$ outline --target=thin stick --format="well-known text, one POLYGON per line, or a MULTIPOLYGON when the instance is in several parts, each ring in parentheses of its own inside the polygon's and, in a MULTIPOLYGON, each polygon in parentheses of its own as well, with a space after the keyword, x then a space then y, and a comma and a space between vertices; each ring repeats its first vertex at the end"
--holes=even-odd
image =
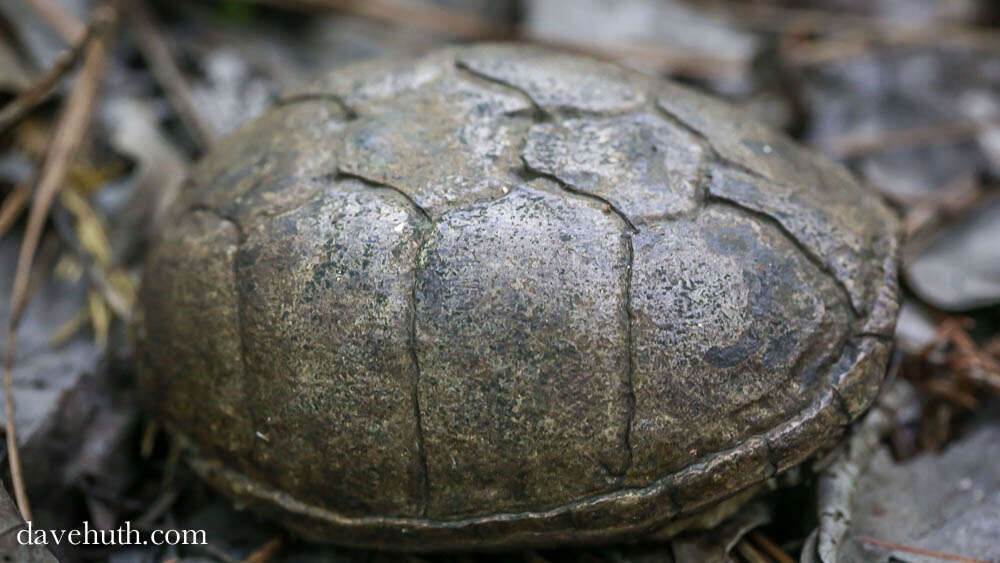
POLYGON ((763 550, 772 558, 779 563, 795 563, 795 560, 786 552, 769 538, 758 530, 754 530, 749 533, 749 538, 752 542, 763 550))
POLYGON ((75 236, 66 210, 62 207, 56 207, 53 215, 56 231, 63 243, 68 246, 82 263, 86 275, 91 286, 96 289, 111 310, 122 320, 127 323, 131 321, 132 310, 131 299, 122 295, 111 283, 106 268, 90 255, 75 236))
POLYGON ((750 542, 744 538, 737 543, 735 547, 737 552, 745 559, 751 563, 772 563, 771 559, 761 552, 750 542))
POLYGON ((66 43, 71 45, 78 44, 84 36, 86 26, 75 16, 54 0, 27 0, 33 10, 55 30, 66 43))
POLYGON ((970 558, 958 555, 909 546, 881 540, 867 536, 860 536, 857 538, 864 542, 881 547, 894 550, 946 560, 964 563, 990 563, 990 560, 970 558))
POLYGON ((284 540, 280 537, 275 537, 261 545, 242 561, 242 563, 268 563, 274 559, 284 545, 284 540))
MULTIPOLYGON (((12 481, 22 518, 26 521, 30 521, 31 517, 30 507, 28 503, 24 481, 16 430, 15 413, 15 402, 13 390, 13 370, 16 353, 17 340, 14 329, 8 329, 7 344, 4 355, 4 374, 3 381, 5 393, 5 422, 8 458, 12 481)), ((58 247, 54 237, 48 236, 42 246, 40 265, 38 274, 30 277, 27 292, 28 296, 32 295, 37 288, 42 274, 47 268, 54 256, 58 247)))
POLYGON ((863 156, 888 150, 918 146, 941 142, 959 140, 970 137, 987 128, 1000 125, 1000 115, 978 119, 966 118, 934 124, 917 126, 901 129, 859 134, 849 134, 827 141, 822 149, 829 155, 841 158, 863 156))
POLYGON ((24 480, 15 421, 15 403, 13 389, 13 369, 15 358, 17 341, 13 328, 8 330, 4 361, 4 376, 3 381, 5 393, 5 409, 6 446, 12 482, 18 507, 23 520, 30 522, 32 517, 24 480))
POLYGON ((131 17, 134 24, 137 43, 153 74, 163 87, 170 102, 174 107, 185 126, 203 149, 212 145, 216 136, 215 132, 205 120, 193 101, 189 85, 176 63, 168 42, 146 7, 141 3, 135 3, 131 8, 131 17))
MULTIPOLYGON (((25 521, 31 520, 31 513, 21 466, 14 413, 13 384, 13 367, 17 342, 16 331, 28 301, 29 274, 48 213, 65 180, 67 169, 79 146, 92 112, 97 89, 104 71, 107 56, 106 33, 102 33, 100 39, 88 42, 85 50, 83 67, 70 93, 58 123, 41 171, 35 199, 32 204, 24 239, 21 246, 11 296, 10 315, 7 334, 7 347, 4 379, 7 413, 6 427, 8 455, 12 482, 19 510, 25 521)), ((111 7, 100 7, 95 12, 95 17, 106 17, 113 21, 118 13, 111 7)))
POLYGON ((511 39, 519 36, 516 28, 494 22, 474 14, 430 4, 415 5, 395 0, 253 0, 257 2, 285 8, 322 9, 334 9, 407 27, 414 27, 449 36, 467 39, 511 39))
POLYGON ((0 205, 0 239, 9 231, 26 207, 31 195, 31 187, 34 182, 34 178, 29 178, 28 180, 17 185, 7 196, 0 205))
POLYGON ((593 43, 551 39, 543 36, 531 35, 515 27, 495 22, 468 12, 427 4, 413 5, 395 0, 250 0, 254 2, 290 9, 315 10, 337 10, 405 28, 414 28, 462 39, 516 39, 567 51, 589 55, 600 59, 633 61, 660 71, 707 77, 730 76, 738 73, 744 67, 741 63, 700 52, 681 49, 670 49, 659 45, 636 43, 593 43))
POLYGON ((727 0, 709 0, 700 5, 708 13, 741 25, 781 33, 799 34, 804 30, 830 31, 861 30, 877 34, 889 31, 897 31, 907 34, 936 33, 938 37, 959 34, 977 38, 991 47, 999 44, 994 30, 988 27, 964 24, 930 25, 916 28, 906 22, 883 16, 877 16, 847 14, 830 9, 799 8, 759 2, 750 3, 727 0))
POLYGON ((30 87, 4 106, 0 112, 0 135, 4 132, 52 94, 56 85, 76 64, 88 43, 92 40, 98 30, 108 22, 95 18, 87 28, 80 40, 74 43, 72 48, 60 55, 50 69, 30 87))
POLYGON ((32 205, 25 237, 19 254, 17 271, 12 292, 10 325, 16 326, 23 311, 27 276, 46 219, 53 202, 64 182, 69 164, 76 152, 90 118, 97 89, 105 68, 106 46, 103 39, 87 43, 83 68, 71 91, 58 124, 45 159, 36 191, 36 198, 32 205))
POLYGON ((845 60, 875 54, 879 47, 893 46, 916 47, 926 46, 951 47, 979 51, 987 54, 1000 52, 1000 38, 993 32, 986 33, 982 31, 951 27, 930 26, 915 28, 887 29, 875 32, 858 28, 826 38, 813 39, 798 41, 782 49, 782 56, 790 62, 800 67, 845 60))

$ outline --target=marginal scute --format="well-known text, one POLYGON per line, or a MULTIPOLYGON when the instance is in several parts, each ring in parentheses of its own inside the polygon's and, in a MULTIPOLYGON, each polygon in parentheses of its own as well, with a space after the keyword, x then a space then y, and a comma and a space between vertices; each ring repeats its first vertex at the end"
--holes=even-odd
MULTIPOLYGON (((899 261, 901 230, 897 227, 888 237, 882 250, 885 253, 881 256, 880 271, 881 279, 876 282, 877 288, 874 294, 874 301, 869 314, 859 332, 862 334, 879 336, 885 338, 893 337, 897 317, 900 310, 900 303, 899 296, 900 292, 897 274, 897 265, 899 261)), ((892 229, 887 224, 886 229, 892 229)), ((890 220, 889 225, 893 224, 890 220)))
POLYGON ((848 423, 838 404, 838 400, 833 389, 820 391, 811 405, 770 433, 767 438, 772 460, 778 472, 783 471, 800 463, 813 453, 817 446, 829 445, 830 441, 840 438, 840 432, 831 432, 831 428, 837 428, 848 423))
POLYGON ((691 514, 706 506, 707 499, 700 491, 710 490, 738 492, 769 478, 774 470, 769 466, 767 445, 764 439, 756 437, 747 440, 735 449, 720 453, 706 462, 692 466, 682 473, 673 483, 677 491, 676 499, 683 514, 691 514))
POLYGON ((419 511, 422 478, 413 405, 415 372, 410 353, 411 293, 419 234, 425 220, 401 197, 388 190, 373 189, 355 182, 322 191, 314 200, 248 232, 237 260, 242 336, 246 349, 246 383, 251 408, 257 414, 254 431, 259 437, 253 454, 257 466, 268 469, 276 487, 334 507, 346 514, 380 513, 413 515, 419 511))
POLYGON ((705 454, 735 446, 749 434, 761 432, 798 411, 810 399, 813 386, 824 384, 821 369, 824 360, 835 353, 849 329, 850 316, 832 281, 803 256, 779 230, 739 210, 721 206, 709 206, 694 219, 648 226, 633 237, 634 261, 632 282, 635 414, 631 437, 634 462, 629 481, 642 487, 669 470, 677 470, 705 454))
POLYGON ((614 113, 636 108, 645 101, 646 96, 640 85, 639 75, 612 64, 531 47, 479 46, 462 51, 457 58, 458 63, 476 74, 523 91, 536 104, 545 110, 574 110, 599 113, 614 113))
POLYGON ((244 411, 244 367, 242 363, 236 288, 232 269, 240 236, 234 225, 208 210, 198 210, 179 215, 174 229, 153 243, 147 259, 149 268, 171 274, 147 277, 141 288, 144 321, 143 340, 156 339, 156 345, 139 346, 143 353, 149 355, 141 365, 158 367, 155 371, 144 373, 141 379, 146 390, 162 400, 163 415, 168 422, 183 430, 214 455, 233 455, 244 470, 249 467, 240 461, 250 450, 253 433, 244 411), (213 338, 203 338, 206 330, 213 338))
POLYGON ((622 223, 612 214, 606 214, 590 202, 523 185, 497 201, 453 212, 442 217, 423 248, 416 289, 417 353, 421 368, 420 391, 430 487, 429 515, 444 517, 553 506, 613 489, 614 473, 622 472, 627 458, 622 441, 626 423, 627 367, 624 284, 627 257, 622 223))
POLYGON ((656 527, 656 523, 666 522, 679 514, 680 509, 669 500, 669 496, 664 490, 655 495, 650 495, 641 490, 624 490, 612 503, 604 500, 583 503, 572 507, 570 514, 573 520, 573 527, 577 530, 614 537, 636 535, 647 529, 656 527))
POLYGON ((650 114, 637 113, 618 117, 568 119, 558 123, 544 123, 535 125, 529 130, 523 157, 529 169, 555 177, 576 190, 599 197, 615 206, 635 225, 649 221, 669 218, 693 211, 698 205, 699 172, 703 156, 701 147, 694 136, 678 127, 650 114))
POLYGON ((835 381, 835 390, 852 420, 866 410, 874 399, 881 384, 884 367, 888 362, 891 346, 886 339, 867 336, 849 342, 841 359, 834 367, 834 371, 838 376, 835 381))

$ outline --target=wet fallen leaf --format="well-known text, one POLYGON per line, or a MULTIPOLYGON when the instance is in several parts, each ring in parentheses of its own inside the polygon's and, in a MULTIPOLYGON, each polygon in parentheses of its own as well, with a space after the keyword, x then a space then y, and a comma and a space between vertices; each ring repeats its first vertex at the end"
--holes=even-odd
POLYGON ((24 545, 18 539, 18 533, 26 530, 26 526, 13 502, 1 483, 0 485, 0 560, 21 563, 56 563, 57 559, 43 546, 33 545, 24 545))
MULTIPOLYGON (((76 385, 82 375, 95 369, 100 354, 88 336, 73 338, 57 350, 50 348, 50 338, 61 325, 74 317, 87 301, 87 289, 82 282, 70 284, 46 276, 25 313, 20 327, 17 360, 14 371, 15 399, 17 405, 16 418, 22 444, 31 440, 34 433, 47 419, 56 413, 60 394, 76 385)), ((0 241, 0 295, 9 295, 20 241, 17 237, 8 236, 0 241)), ((0 319, 9 319, 9 303, 7 299, 0 299, 0 319)))
POLYGON ((904 252, 904 264, 906 278, 910 285, 921 298, 939 308, 952 311, 965 310, 1000 303, 1000 214, 1000 196, 994 196, 954 222, 952 226, 939 233, 932 241, 919 251, 904 252))
MULTIPOLYGON (((880 438, 892 427, 891 413, 916 398, 913 394, 891 393, 869 415, 847 446, 847 454, 830 468, 820 484, 820 525, 815 550, 804 553, 803 562, 821 561, 825 563, 906 561, 911 562, 940 561, 943 554, 961 561, 1000 558, 1000 474, 989 460, 1000 459, 1000 408, 985 409, 966 433, 940 453, 925 453, 904 462, 896 462, 880 438)), ((906 386, 906 382, 897 382, 897 386, 906 386)))

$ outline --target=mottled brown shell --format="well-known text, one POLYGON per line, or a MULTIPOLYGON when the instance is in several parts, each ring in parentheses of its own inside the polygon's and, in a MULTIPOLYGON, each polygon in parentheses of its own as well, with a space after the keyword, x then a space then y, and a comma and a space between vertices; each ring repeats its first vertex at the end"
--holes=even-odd
POLYGON ((840 433, 871 402, 884 373, 897 306, 895 217, 842 169, 710 97, 606 63, 533 48, 487 45, 440 50, 418 59, 366 62, 332 72, 226 140, 202 162, 151 249, 142 291, 138 337, 143 380, 159 416, 194 445, 193 465, 199 473, 238 500, 279 513, 288 525, 315 539, 391 549, 470 549, 610 541, 640 536, 736 494, 801 461, 840 433))

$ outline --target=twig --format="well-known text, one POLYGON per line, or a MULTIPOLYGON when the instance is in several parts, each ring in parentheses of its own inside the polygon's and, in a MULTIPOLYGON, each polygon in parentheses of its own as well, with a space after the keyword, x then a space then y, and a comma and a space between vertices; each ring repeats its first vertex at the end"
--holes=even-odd
POLYGON ((521 39, 530 43, 610 61, 615 62, 636 63, 662 73, 677 74, 700 77, 721 77, 737 75, 745 70, 745 66, 742 62, 717 56, 707 53, 644 43, 603 43, 556 40, 534 35, 525 35, 521 39))
POLYGON ((78 44, 82 39, 85 33, 85 25, 75 16, 54 0, 27 0, 33 10, 55 30, 66 43, 71 45, 78 44))
POLYGON ((913 34, 926 33, 937 33, 939 37, 951 33, 964 34, 981 38, 993 45, 998 45, 995 30, 987 27, 964 24, 926 25, 915 27, 911 23, 885 16, 859 15, 840 12, 830 9, 799 8, 761 2, 739 2, 731 0, 708 0, 699 5, 709 13, 743 27, 750 27, 785 34, 797 34, 806 31, 828 32, 832 30, 866 31, 872 33, 883 33, 890 31, 913 34))
POLYGON ((258 2, 285 8, 297 8, 317 10, 333 9, 387 22, 405 27, 414 27, 448 36, 466 39, 510 39, 518 37, 519 33, 516 28, 488 20, 471 13, 451 9, 428 3, 413 4, 396 0, 252 0, 258 2))
POLYGON ((161 84, 183 123, 203 149, 212 145, 216 137, 215 131, 205 120, 193 101, 188 83, 178 67, 167 40, 146 7, 140 2, 130 6, 132 22, 135 26, 135 33, 138 45, 153 74, 161 84))
POLYGON ((889 150, 963 139, 972 136, 985 128, 1000 125, 1000 116, 994 116, 989 118, 981 119, 964 118, 951 121, 887 131, 879 131, 872 133, 850 134, 829 140, 821 148, 828 155, 839 158, 863 156, 889 150))
POLYGON ((83 265, 84 271, 91 286, 97 290, 108 306, 120 319, 127 323, 131 321, 132 309, 131 297, 123 296, 112 284, 105 266, 101 264, 90 255, 74 234, 68 216, 68 212, 62 207, 57 207, 53 214, 56 231, 62 240, 76 255, 83 265))
POLYGON ((786 552, 769 538, 758 530, 753 530, 748 535, 750 540, 764 551, 773 559, 779 563, 795 563, 795 560, 786 552))
POLYGON ((941 332, 942 336, 954 344, 958 355, 953 362, 955 368, 969 380, 975 383, 991 388, 995 394, 1000 395, 1000 363, 990 355, 979 348, 968 332, 958 322, 950 322, 946 320, 942 325, 941 332))
POLYGON ((750 542, 745 538, 736 543, 735 550, 746 560, 750 563, 771 563, 771 559, 762 553, 750 542))
POLYGON ((913 198, 907 202, 903 224, 908 253, 912 254, 924 250, 938 232, 950 221, 957 219, 963 214, 981 205, 988 196, 988 192, 978 181, 976 167, 969 167, 958 174, 929 196, 913 198))
POLYGON ((268 563, 274 559, 285 543, 281 537, 275 537, 265 543, 256 549, 241 562, 244 563, 268 563))
POLYGON ((95 17, 87 27, 80 40, 73 43, 73 47, 60 55, 50 69, 30 87, 4 106, 0 112, 0 135, 17 122, 38 105, 47 99, 61 79, 74 67, 87 46, 95 37, 101 33, 108 22, 101 18, 95 17))
MULTIPOLYGON (((28 300, 29 274, 48 213, 65 179, 68 165, 78 148, 92 112, 94 100, 100 79, 104 72, 107 53, 106 34, 102 34, 100 40, 91 41, 86 44, 83 67, 70 93, 58 123, 41 171, 35 199, 32 205, 24 238, 20 249, 11 297, 10 314, 7 336, 7 358, 4 377, 7 407, 7 420, 6 425, 8 453, 12 481, 18 506, 24 521, 32 518, 21 466, 14 414, 13 387, 13 368, 16 346, 16 331, 28 300)), ((117 14, 114 8, 103 6, 95 10, 95 18, 106 17, 113 21, 117 14)))
POLYGON ((159 495, 135 521, 136 527, 143 528, 153 527, 156 521, 168 510, 174 505, 181 491, 181 487, 171 487, 161 491, 159 495))
POLYGON ((149 419, 145 424, 140 445, 140 455, 143 460, 149 459, 152 453, 156 438, 159 431, 159 424, 153 419, 149 419))
POLYGON ((16 186, 7 196, 0 205, 0 239, 9 231, 26 207, 31 195, 31 186, 33 185, 35 178, 32 177, 16 186))
POLYGON ((867 536, 859 536, 858 539, 864 542, 881 547, 897 551, 901 551, 914 554, 927 556, 950 561, 955 561, 963 563, 990 563, 990 560, 970 558, 958 555, 909 546, 881 540, 867 536))
POLYGON ((291 9, 318 10, 337 10, 380 21, 404 28, 417 28, 430 32, 468 40, 502 39, 507 40, 515 39, 566 51, 589 55, 603 60, 634 62, 660 71, 703 77, 733 76, 743 70, 743 64, 705 53, 680 49, 668 49, 660 45, 637 43, 599 43, 558 40, 530 34, 516 27, 495 22, 470 13, 429 4, 413 4, 392 0, 249 0, 253 2, 291 9))
POLYGON ((15 404, 13 390, 13 368, 16 355, 17 340, 12 329, 8 330, 4 361, 4 373, 5 407, 6 420, 5 422, 8 460, 16 501, 23 520, 31 521, 32 517, 25 487, 15 422, 15 404))
POLYGON ((45 159, 36 191, 36 198, 32 205, 24 241, 19 254, 17 271, 11 297, 11 316, 9 322, 10 326, 16 326, 23 311, 27 276, 46 219, 53 202, 64 182, 69 164, 79 145, 91 115, 98 84, 105 68, 106 46, 103 40, 88 42, 83 67, 71 91, 58 124, 45 159))
MULTIPOLYGON (((16 353, 17 340, 12 329, 8 329, 7 340, 4 356, 4 374, 3 381, 5 393, 5 422, 8 459, 12 481, 22 518, 26 521, 30 521, 31 517, 30 506, 27 501, 21 464, 19 446, 17 439, 15 416, 15 403, 13 389, 13 370, 16 353)), ((43 243, 36 275, 32 276, 27 286, 27 296, 32 295, 37 288, 40 280, 56 252, 57 246, 55 238, 50 235, 43 243)))
POLYGON ((49 341, 49 346, 53 349, 57 349, 63 346, 80 330, 90 321, 90 313, 88 307, 82 307, 73 317, 58 327, 51 335, 49 341))
POLYGON ((809 39, 785 44, 781 51, 784 58, 800 67, 833 62, 873 54, 879 47, 894 46, 912 47, 931 46, 960 48, 994 54, 1000 51, 1000 38, 994 32, 950 26, 927 26, 927 27, 880 30, 876 33, 859 27, 832 38, 809 39))

